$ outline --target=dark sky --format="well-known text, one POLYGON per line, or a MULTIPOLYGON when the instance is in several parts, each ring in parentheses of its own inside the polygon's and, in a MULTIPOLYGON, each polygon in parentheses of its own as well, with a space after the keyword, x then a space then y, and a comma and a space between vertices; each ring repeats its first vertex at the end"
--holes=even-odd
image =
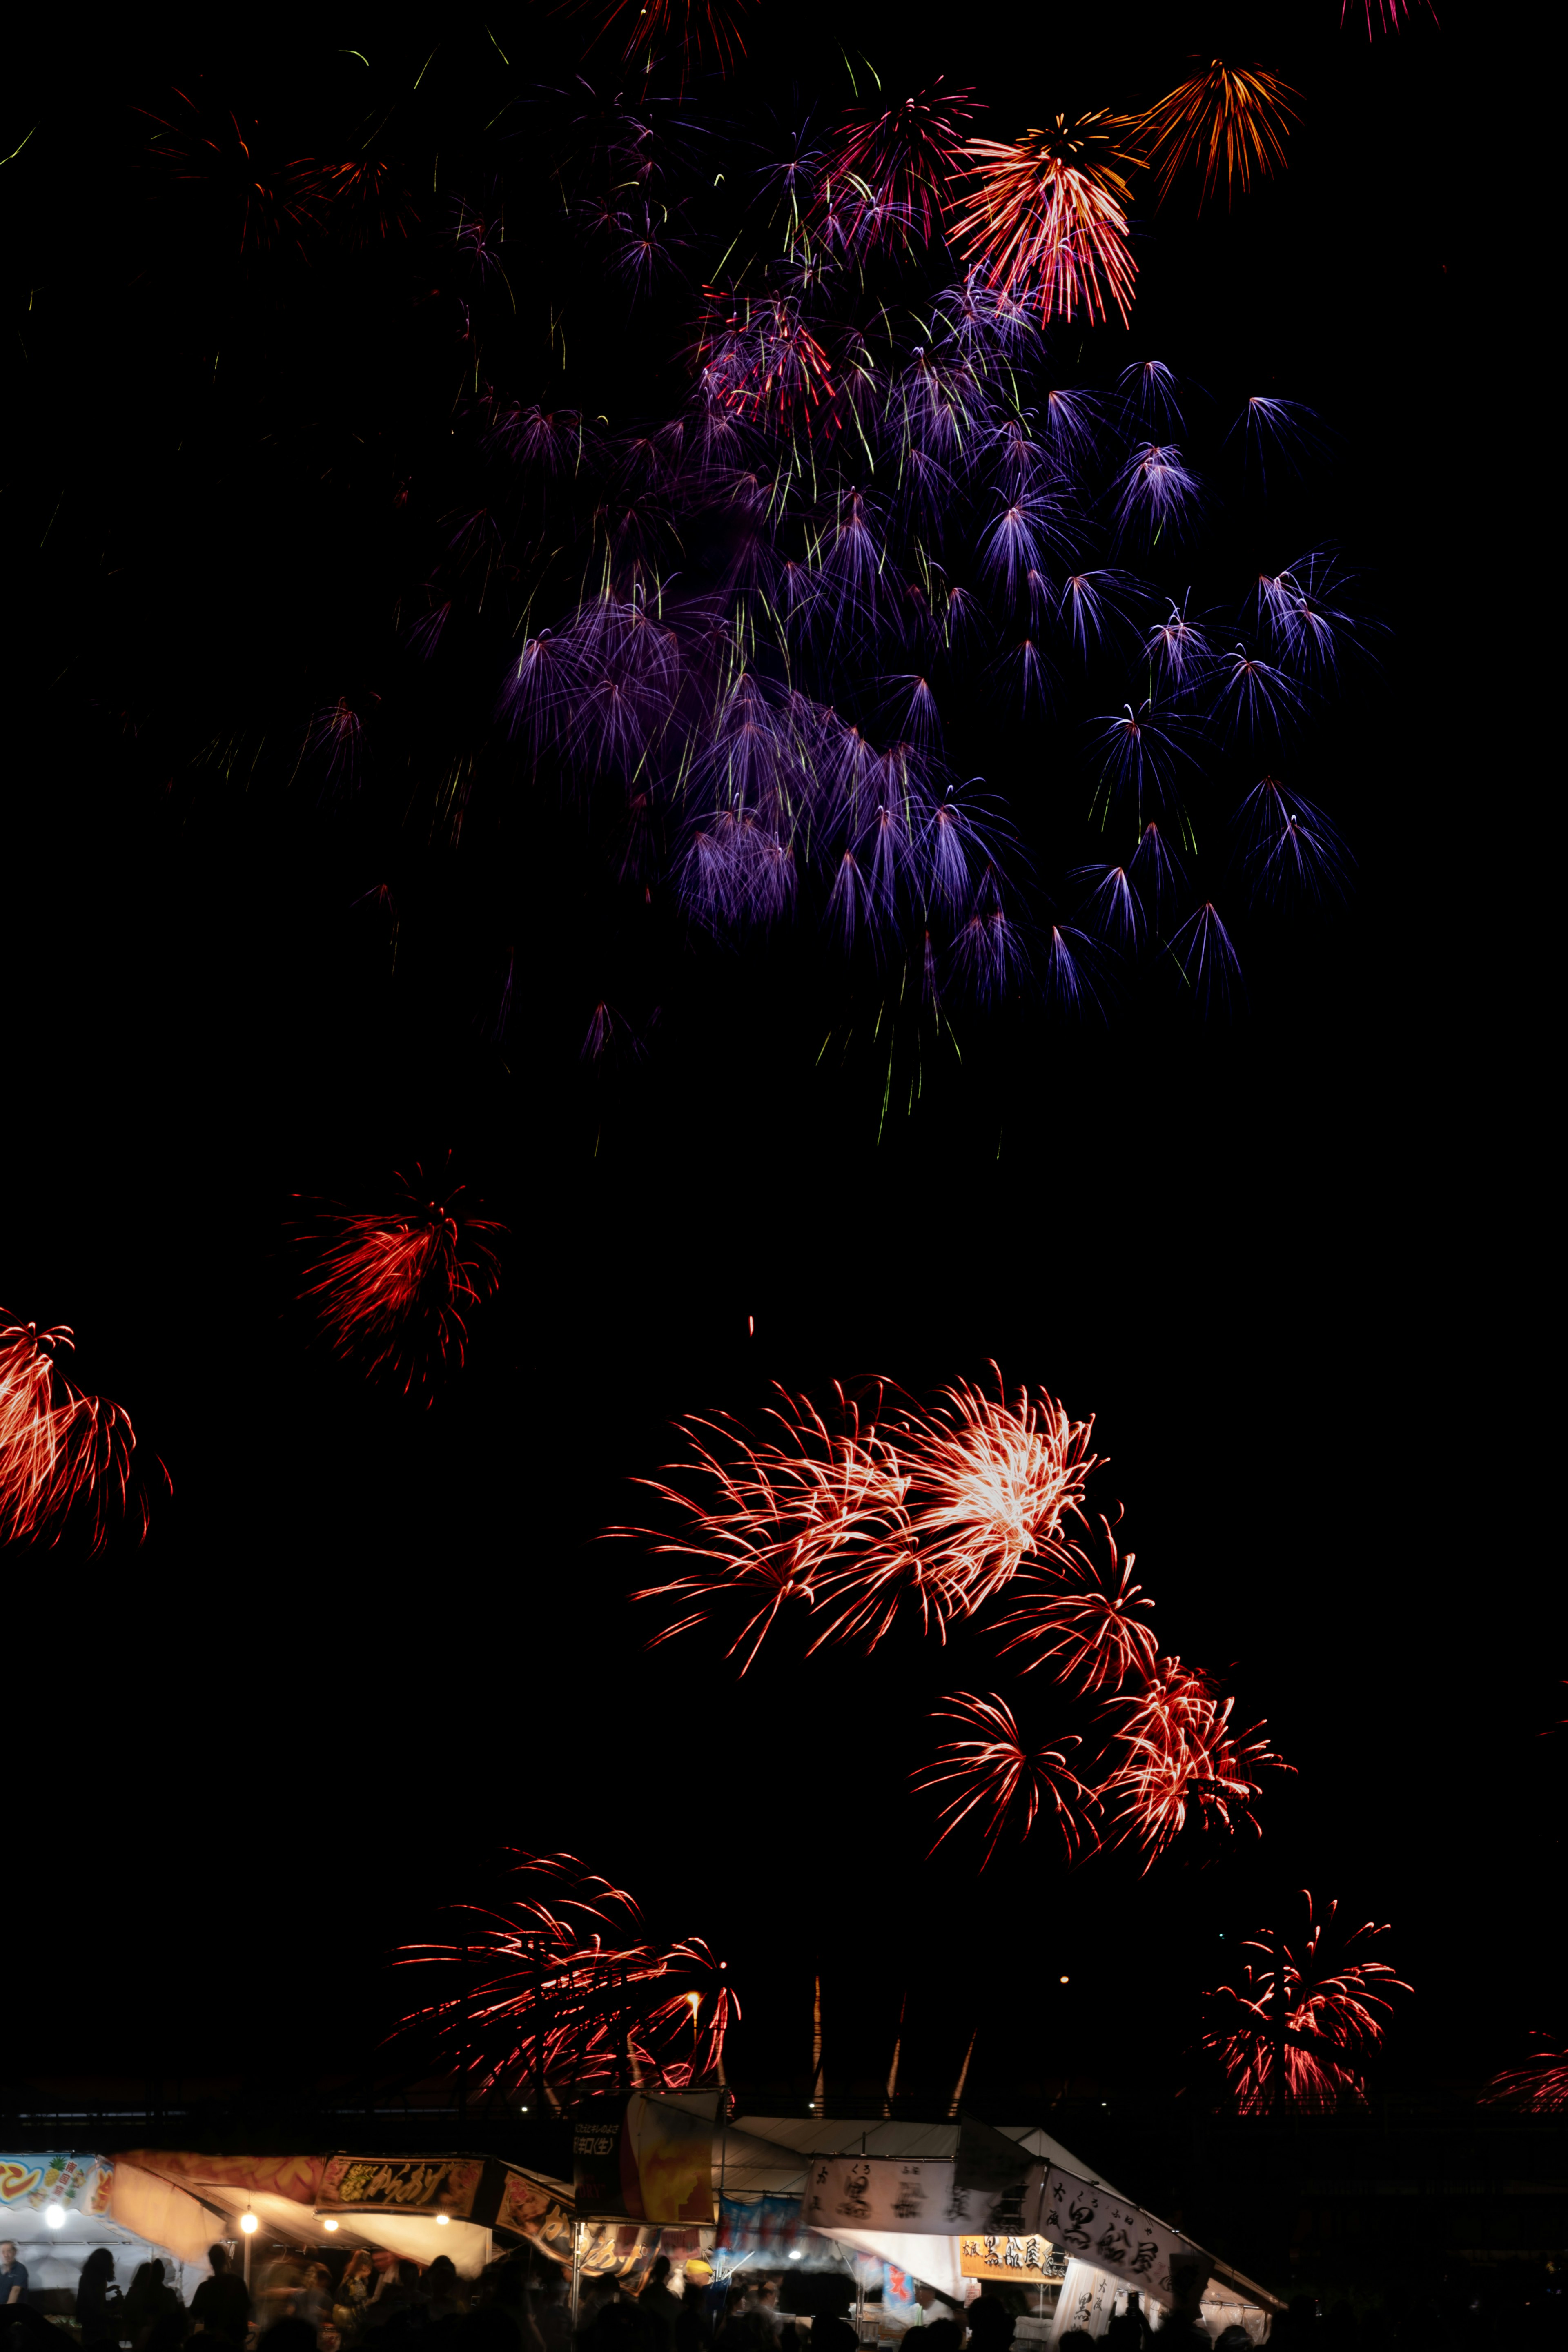
MULTIPOLYGON (((1489 69, 1480 25, 1460 11, 1367 45, 1321 4, 1248 16, 1248 43, 1305 93, 1289 174, 1233 213, 1162 216, 1143 252, 1139 325, 1203 381, 1266 373, 1332 426, 1331 509, 1390 632, 1325 738, 1360 888, 1342 923, 1259 941, 1244 1013, 1205 1027, 1154 1007, 1079 1033, 1001 1013, 890 1122, 869 1060, 818 1061, 824 982, 792 959, 681 950, 656 1051, 617 1087, 585 1081, 572 878, 519 826, 469 850, 518 946, 520 1005, 500 1045, 465 992, 467 898, 426 875, 395 969, 356 898, 382 870, 353 809, 294 789, 279 745, 342 677, 373 692, 410 562, 350 443, 432 466, 453 366, 412 298, 419 256, 295 272, 233 268, 219 223, 154 183, 142 118, 195 82, 292 152, 313 152, 362 106, 341 51, 366 48, 408 173, 442 146, 505 180, 524 310, 563 269, 525 109, 490 138, 485 42, 437 26, 389 51, 379 26, 132 38, 89 55, 41 26, 12 82, 5 166, 7 640, 5 1306, 78 1328, 78 1378, 122 1401, 174 1480, 142 1549, 18 1554, 6 1579, 4 1683, 14 1860, 61 1989, 31 2048, 37 2070, 349 2064, 376 2042, 395 2000, 384 1960, 455 1897, 492 1891, 503 1846, 566 1847, 643 1895, 652 1925, 724 1951, 746 2009, 731 2071, 774 2084, 805 2071, 812 1971, 823 1969, 830 2068, 875 2076, 906 1989, 917 2077, 943 2089, 978 2020, 977 2077, 1001 2093, 1016 2065, 985 2021, 1031 2018, 1030 2083, 1067 2071, 1174 2080, 1226 1948, 1301 1887, 1394 1925, 1388 1950, 1416 1988, 1388 2045, 1388 2080, 1416 2086, 1491 2072, 1549 2015, 1562 1803, 1563 1613, 1552 1533, 1534 973, 1506 888, 1522 824, 1492 735, 1495 467, 1468 404, 1477 367, 1506 367, 1485 239, 1433 163, 1489 69), (931 1815, 906 1790, 931 1701, 986 1668, 900 1636, 869 1659, 778 1652, 739 1685, 715 1641, 643 1653, 637 1554, 595 1539, 668 1453, 671 1418, 872 1373, 924 1391, 990 1362, 1090 1413, 1167 1647, 1222 1670, 1299 1771, 1266 1790, 1263 1839, 1194 1844, 1141 1878, 1123 1857, 1066 1873, 1046 1848, 923 1863, 931 1815), (511 1234, 466 1371, 425 1410, 359 1383, 309 1346, 284 1231, 294 1194, 374 1202, 392 1169, 447 1156, 511 1234), (440 34, 423 113, 406 93, 440 34)), ((1104 14, 1016 36, 981 15, 775 10, 714 109, 749 129, 843 80, 836 45, 977 87, 1000 119, 1146 96, 1228 32, 1201 10, 1104 14)), ((668 401, 673 341, 660 314, 630 339, 572 282, 583 392, 634 413, 668 401)), ((574 67, 573 19, 492 20, 515 96, 574 67)))

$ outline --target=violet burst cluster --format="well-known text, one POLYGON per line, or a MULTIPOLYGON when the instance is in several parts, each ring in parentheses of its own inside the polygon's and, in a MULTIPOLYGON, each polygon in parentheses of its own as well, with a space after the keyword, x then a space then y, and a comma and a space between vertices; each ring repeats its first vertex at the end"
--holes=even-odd
MULTIPOLYGON (((1277 393, 1198 384, 1140 346, 1127 205, 1138 172, 1194 163, 1205 180, 1283 157, 1283 98, 1270 78, 1219 68, 1220 99, 1192 85, 1201 140, 1180 114, 1063 120, 1011 145, 974 137, 978 101, 938 89, 778 132, 767 158, 648 79, 636 99, 578 92, 556 108, 559 185, 585 283, 628 319, 681 318, 686 341, 657 372, 665 404, 644 407, 652 382, 620 381, 614 415, 562 395, 563 349, 530 371, 485 367, 480 317, 510 300, 502 199, 462 205, 450 232, 473 306, 474 377, 457 428, 468 474, 401 627, 415 665, 439 664, 479 615, 506 614, 511 642, 489 688, 523 815, 573 810, 601 893, 735 949, 787 931, 932 1017, 1021 1000, 1093 1018, 1149 981, 1215 1013, 1242 1003, 1241 923, 1337 909, 1351 894, 1354 859, 1319 773, 1314 733, 1350 667, 1373 657, 1375 629, 1345 556, 1274 520, 1280 488, 1294 519, 1327 441, 1310 407, 1277 393)), ((628 969, 625 923, 598 962, 584 959, 575 1038, 590 1062, 642 1041, 658 977, 628 969)), ((353 761, 355 716, 346 708, 321 712, 307 747, 323 771, 353 761)), ((475 762, 455 762, 430 822, 456 840, 477 793, 475 762)), ((514 946, 490 1019, 503 1034, 519 980, 514 946)))

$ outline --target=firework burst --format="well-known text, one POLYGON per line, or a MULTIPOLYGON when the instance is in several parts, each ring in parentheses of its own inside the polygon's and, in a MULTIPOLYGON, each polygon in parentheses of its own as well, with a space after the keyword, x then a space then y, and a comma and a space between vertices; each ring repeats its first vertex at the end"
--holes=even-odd
POLYGON ((1131 1580, 1136 1554, 1120 1555, 1110 1520, 1100 1518, 1108 1557, 1102 1567, 1076 1542, 1067 1547, 1054 1573, 1048 1570, 1027 1598, 993 1622, 996 1631, 1010 1633, 1002 1652, 1027 1648, 1021 1670, 1027 1672, 1049 1661, 1059 1661, 1056 1670, 1062 1680, 1077 1680, 1082 1691, 1119 1690, 1129 1678, 1147 1677, 1154 1672, 1157 1652, 1155 1636, 1144 1615, 1154 1605, 1131 1580))
POLYGON ((1298 94, 1279 77, 1259 67, 1232 68, 1215 59, 1135 120, 1134 131, 1147 140, 1144 159, 1156 176, 1157 201, 1163 202, 1182 171, 1191 164, 1202 172, 1199 209, 1224 182, 1228 204, 1237 187, 1247 194, 1254 173, 1263 179, 1286 167, 1285 142, 1295 112, 1289 101, 1298 94))
POLYGON ((700 1938, 659 1945, 639 1935, 640 1913, 632 1895, 587 1872, 574 1856, 521 1854, 516 1866, 521 1890, 505 1911, 459 1906, 476 1924, 458 1940, 405 1947, 401 1963, 440 1970, 442 1991, 408 2012, 399 2031, 432 2038, 467 2086, 477 2092, 534 2093, 552 2106, 615 2088, 684 2089, 721 2069, 724 2036, 740 2010, 723 1970, 700 1938))
POLYGON ((1362 2068, 1366 2057, 1384 2039, 1393 1993, 1411 1990, 1386 1961, 1363 1957, 1371 1939, 1387 1933, 1387 1927, 1367 1922, 1349 1932, 1334 1927, 1338 1906, 1331 1901, 1320 1919, 1307 1893, 1307 1940, 1292 1948, 1279 1933, 1266 1931, 1246 1940, 1242 1948, 1264 1955, 1263 1963, 1247 1961, 1240 1985, 1218 1987, 1208 1995, 1215 2021, 1203 2043, 1222 2064, 1242 2110, 1343 2100, 1365 2102, 1362 2068))
POLYGON ((1119 1711, 1122 1757, 1101 1787, 1101 1793, 1123 1812, 1122 1842, 1135 1836, 1146 1850, 1146 1867, 1177 1838, 1190 1817, 1231 1832, 1244 1821, 1256 1829, 1251 1808, 1261 1789, 1255 1776, 1262 1769, 1291 1769, 1268 1746, 1261 1723, 1242 1733, 1230 1727, 1235 1700, 1219 1696, 1208 1676, 1173 1656, 1158 1658, 1139 1685, 1110 1699, 1110 1708, 1119 1711))
POLYGON ((148 1527, 145 1497, 133 1481, 132 1462, 136 1441, 130 1418, 117 1402, 77 1390, 61 1370, 58 1358, 76 1344, 69 1327, 43 1328, 12 1320, 0 1309, 0 1542, 31 1538, 55 1543, 72 1527, 85 1533, 89 1551, 100 1549, 111 1527, 135 1502, 140 1509, 142 1536, 148 1527))
POLYGON ((316 1221, 309 1238, 313 1262, 299 1294, 302 1303, 311 1306, 335 1354, 362 1361, 370 1376, 399 1376, 405 1393, 430 1381, 443 1370, 462 1367, 468 1337, 463 1311, 494 1293, 500 1272, 492 1240, 505 1231, 498 1222, 474 1214, 464 1202, 463 1187, 435 1201, 416 1165, 411 1179, 396 1176, 401 1200, 388 1212, 327 1212, 316 1221))
POLYGON ((1123 138, 1128 123, 1101 111, 1069 121, 1059 115, 1048 130, 1032 130, 1012 143, 976 139, 966 143, 974 184, 956 211, 952 234, 986 287, 1034 303, 1043 322, 1056 317, 1069 320, 1080 309, 1088 320, 1104 320, 1114 308, 1125 325, 1130 318, 1137 268, 1128 241, 1129 178, 1139 159, 1123 138))
POLYGON ((643 1481, 689 1521, 690 1532, 677 1539, 640 1528, 612 1529, 700 1564, 686 1575, 632 1597, 694 1604, 653 1639, 663 1642, 706 1621, 715 1605, 740 1595, 749 1612, 728 1648, 745 1672, 788 1602, 802 1600, 816 1621, 810 1650, 834 1640, 879 1641, 910 1602, 925 1628, 943 1636, 952 1620, 971 1614, 1011 1580, 1026 1559, 1047 1559, 1064 1551, 1063 1523, 1081 1516, 1085 1483, 1097 1461, 1089 1449, 1093 1422, 1075 1423, 1047 1391, 1006 1393, 998 1372, 995 1395, 965 1381, 952 1385, 930 1407, 889 1402, 879 1386, 865 1411, 838 1387, 831 1416, 782 1390, 761 1443, 729 1420, 682 1423, 691 1455, 680 1467, 699 1489, 643 1481))
POLYGON ((1026 1840, 1043 1811, 1054 1820, 1070 1858, 1095 1837, 1089 1820, 1099 1801, 1068 1765, 1066 1751, 1081 1744, 1074 1735, 1048 1746, 1029 1746, 1008 1706, 1000 1697, 961 1692, 943 1703, 932 1718, 960 1723, 975 1735, 943 1742, 931 1763, 915 1771, 913 1785, 928 1789, 952 1786, 952 1792, 938 1811, 944 1824, 931 1849, 932 1853, 971 1814, 978 1813, 985 1842, 981 1868, 985 1868, 1005 1832, 1013 1831, 1026 1840))
POLYGON ((1488 2103, 1509 2105, 1532 2113, 1568 2115, 1568 2047, 1552 2047, 1553 2037, 1539 2032, 1535 2038, 1540 2045, 1520 2067, 1500 2072, 1492 2077, 1481 2097, 1488 2103))

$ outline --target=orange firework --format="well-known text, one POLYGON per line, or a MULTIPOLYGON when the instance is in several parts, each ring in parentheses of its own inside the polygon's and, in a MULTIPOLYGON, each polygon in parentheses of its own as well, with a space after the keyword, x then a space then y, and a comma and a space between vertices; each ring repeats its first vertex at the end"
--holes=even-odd
POLYGON ((1085 1838, 1094 1836, 1086 1817, 1098 1800, 1071 1769, 1064 1751, 1080 1744, 1073 1735, 1052 1746, 1028 1747, 1010 1709, 1001 1698, 961 1692, 944 1703, 932 1717, 962 1723, 981 1736, 943 1742, 933 1761, 912 1775, 915 1786, 932 1788, 955 1783, 955 1791, 938 1811, 945 1824, 931 1848, 932 1853, 964 1819, 981 1808, 986 1843, 981 1867, 987 1864, 1004 1831, 1016 1826, 1021 1839, 1028 1836, 1043 1808, 1049 1805, 1069 1855, 1075 1855, 1085 1838))
POLYGON ((1242 1948, 1264 1954, 1264 1964, 1247 1962, 1241 1985, 1216 1988, 1208 1997, 1215 2022, 1203 2043, 1223 2064, 1242 2109, 1340 2100, 1365 2101, 1360 2065, 1366 2053, 1383 2040, 1391 1993, 1410 1990, 1387 1962, 1363 1957, 1363 1940, 1388 1933, 1387 1927, 1368 1922, 1330 1943, 1338 1904, 1331 1902, 1322 1919, 1314 1918, 1311 1895, 1307 1893, 1308 1938, 1298 1952, 1287 1945, 1280 1931, 1267 1931, 1247 1940, 1242 1948))
POLYGON ((1138 1835, 1148 1853, 1145 1867, 1179 1835, 1190 1814, 1232 1831, 1240 1821, 1252 1822, 1251 1803, 1261 1791, 1254 1775, 1259 1769, 1291 1769, 1267 1746, 1261 1723, 1240 1734, 1230 1728, 1234 1699, 1221 1699, 1205 1675, 1173 1656, 1158 1659, 1138 1689, 1110 1703, 1125 1713, 1120 1734, 1126 1754, 1103 1785, 1102 1793, 1119 1801, 1126 1811, 1123 1836, 1138 1835))
POLYGON ((1198 208, 1214 194, 1223 175, 1228 202, 1237 184, 1246 194, 1254 170, 1263 179, 1286 167, 1285 141, 1295 112, 1289 100, 1298 95, 1283 79, 1259 67, 1232 68, 1216 59, 1135 119, 1135 131, 1148 140, 1143 160, 1156 173, 1157 201, 1163 202, 1180 172, 1191 163, 1204 173, 1198 208))
MULTIPOLYGON (((47 1328, 12 1321, 0 1309, 0 1542, 32 1538, 56 1542, 70 1523, 85 1530, 91 1551, 101 1548, 113 1517, 127 1507, 132 1492, 132 1460, 136 1442, 130 1418, 118 1403, 77 1390, 58 1368, 58 1355, 75 1345, 68 1327, 47 1328)), ((146 1507, 142 1499, 141 1533, 146 1533, 146 1507)))
POLYGON ((1137 270, 1128 242, 1129 179, 1139 159, 1123 140, 1128 120, 1098 112, 1069 121, 1058 115, 1049 130, 1030 130, 1014 143, 978 140, 966 143, 975 183, 957 212, 952 233, 986 287, 1038 302, 1041 319, 1071 319, 1080 306, 1089 319, 1106 319, 1111 307, 1128 322, 1137 270))
POLYGON ((521 1891, 505 1913, 459 1906, 480 1924, 459 1940, 405 1947, 401 1964, 438 1968, 443 1990, 401 2021, 434 2039, 468 2089, 536 2092, 542 2102, 636 2085, 679 2092, 722 2068, 724 2035, 740 2011, 724 1969, 699 1937, 659 1946, 637 1933, 641 1916, 631 1895, 591 1874, 571 1854, 521 1855, 516 1863, 521 1891))
POLYGON ((1022 1664, 1026 1672, 1049 1660, 1058 1660, 1061 1678, 1079 1676, 1082 1690, 1092 1693, 1109 1685, 1119 1689, 1130 1675, 1149 1676, 1156 1659, 1156 1637, 1142 1615, 1154 1605, 1131 1580, 1135 1553, 1121 1558, 1109 1520, 1100 1519, 1110 1556, 1103 1570, 1076 1543, 1067 1547, 1060 1565, 1047 1567, 1038 1589, 994 1622, 998 1630, 1014 1629, 1003 1652, 1027 1645, 1034 1653, 1022 1664))
POLYGON ((387 1370, 401 1374, 405 1392, 443 1366, 461 1367, 468 1336, 461 1309, 491 1295, 500 1280, 496 1255, 488 1238, 504 1233, 499 1222, 473 1215, 462 1203, 462 1187, 440 1201, 431 1199, 417 1165, 411 1180, 396 1177, 403 1197, 390 1212, 332 1212, 320 1218, 319 1257, 299 1295, 314 1305, 334 1353, 361 1359, 373 1375, 387 1370))

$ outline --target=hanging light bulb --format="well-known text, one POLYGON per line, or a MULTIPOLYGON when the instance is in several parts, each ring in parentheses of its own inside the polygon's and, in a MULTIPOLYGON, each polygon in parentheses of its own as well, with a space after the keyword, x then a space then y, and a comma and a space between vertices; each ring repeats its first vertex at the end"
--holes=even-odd
POLYGON ((449 2226, 450 2215, 443 2211, 437 2213, 435 2218, 438 2226, 449 2226))
POLYGON ((248 2208, 239 2220, 240 2230, 247 2235, 254 2234, 258 2227, 258 2217, 248 2208))
POLYGON ((47 2226, 52 2229, 58 2229, 63 2226, 67 2218, 64 2207, 57 2201, 51 2201, 45 2209, 44 2218, 47 2226))
POLYGON ((332 2217, 324 2217, 322 2226, 325 2231, 331 2233, 337 2232, 340 2227, 338 2220, 332 2217))

